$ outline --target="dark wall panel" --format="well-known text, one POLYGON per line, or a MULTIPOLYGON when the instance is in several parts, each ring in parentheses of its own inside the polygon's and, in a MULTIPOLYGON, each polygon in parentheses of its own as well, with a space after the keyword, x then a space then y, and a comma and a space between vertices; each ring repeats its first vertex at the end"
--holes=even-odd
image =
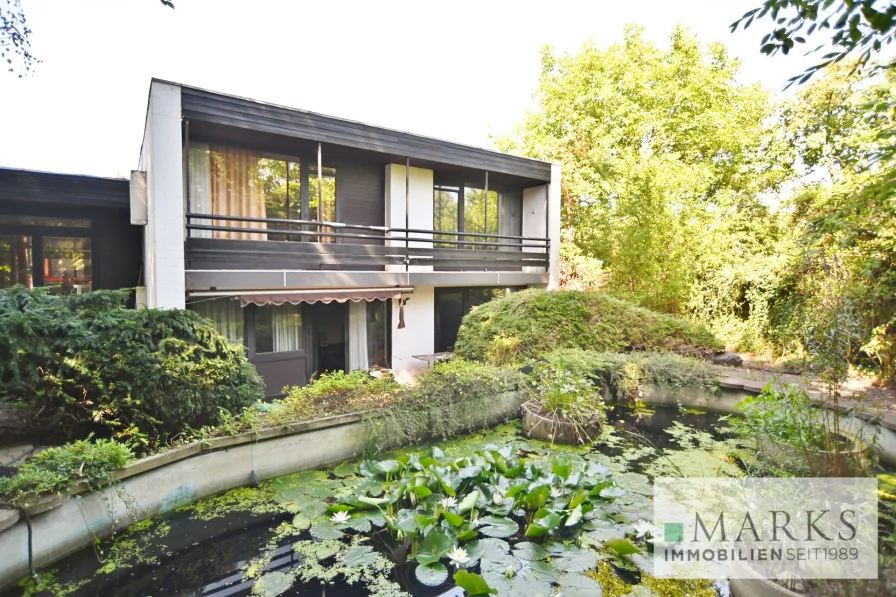
MULTIPOLYGON (((337 201, 338 219, 347 224, 370 226, 385 226, 385 171, 383 167, 375 164, 342 164, 337 166, 337 201)), ((370 239, 342 239, 343 243, 362 244, 376 244, 370 239)))

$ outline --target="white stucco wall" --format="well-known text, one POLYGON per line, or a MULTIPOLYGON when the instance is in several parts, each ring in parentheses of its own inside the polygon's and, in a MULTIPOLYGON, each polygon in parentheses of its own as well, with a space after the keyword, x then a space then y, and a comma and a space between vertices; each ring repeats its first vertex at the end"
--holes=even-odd
MULTIPOLYGON (((434 176, 432 170, 412 167, 410 169, 410 187, 408 228, 429 230, 433 229, 433 196, 434 176)), ((406 182, 406 165, 390 164, 386 166, 385 187, 385 221, 387 226, 395 228, 405 228, 406 182)), ((430 266, 412 266, 409 271, 432 271, 430 266)), ((425 242, 411 242, 409 246, 431 247, 433 243, 425 242)), ((387 271, 405 271, 404 266, 387 266, 387 271)), ((393 246, 404 246, 405 241, 389 241, 393 246)), ((413 234, 418 238, 431 238, 433 235, 413 234)))
POLYGON ((154 308, 185 308, 183 171, 181 121, 181 92, 179 86, 152 81, 139 169, 146 172, 146 199, 147 221, 144 237, 144 275, 146 290, 146 306, 154 308))
POLYGON ((561 209, 562 203, 561 188, 562 168, 560 164, 553 163, 551 167, 551 181, 548 186, 548 198, 547 202, 549 211, 548 222, 548 237, 550 242, 549 279, 548 289, 557 289, 560 285, 560 262, 561 226, 561 209))
POLYGON ((435 305, 433 286, 417 286, 404 308, 405 329, 397 329, 399 318, 397 301, 393 301, 392 326, 392 368, 399 381, 409 381, 413 375, 426 368, 426 362, 413 358, 413 355, 433 354, 435 343, 434 337, 435 305))
MULTIPOLYGON (((548 184, 535 187, 523 189, 522 208, 522 236, 531 237, 543 238, 548 236, 548 222, 547 217, 548 203, 548 184)), ((537 267, 524 267, 524 272, 542 272, 545 268, 537 267)), ((522 251, 535 252, 543 250, 536 247, 524 247, 522 251)))

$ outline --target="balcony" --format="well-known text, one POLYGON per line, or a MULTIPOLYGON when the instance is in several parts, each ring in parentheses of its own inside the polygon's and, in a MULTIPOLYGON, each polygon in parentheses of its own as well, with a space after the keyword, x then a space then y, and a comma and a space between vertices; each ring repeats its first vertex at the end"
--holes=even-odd
POLYGON ((421 270, 443 272, 507 272, 546 273, 549 263, 549 240, 545 238, 479 233, 353 225, 334 222, 216 215, 187 213, 186 270, 201 271, 217 270, 352 271, 408 272, 421 270))

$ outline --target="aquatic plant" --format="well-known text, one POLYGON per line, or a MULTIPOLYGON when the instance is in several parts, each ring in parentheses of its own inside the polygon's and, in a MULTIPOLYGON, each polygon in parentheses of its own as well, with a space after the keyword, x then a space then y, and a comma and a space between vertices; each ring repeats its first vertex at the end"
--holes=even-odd
MULTIPOLYGON (((383 528, 388 534, 374 533, 379 546, 396 566, 415 562, 414 574, 419 582, 432 586, 444 585, 451 573, 478 569, 485 586, 503 596, 518 593, 522 585, 536 586, 548 595, 556 585, 567 595, 593 595, 597 584, 583 573, 593 568, 599 558, 612 558, 634 568, 632 556, 642 550, 624 537, 635 533, 630 523, 649 509, 649 500, 640 495, 627 500, 629 492, 615 484, 610 468, 573 454, 555 454, 549 457, 529 457, 512 446, 485 445, 468 456, 449 458, 437 447, 421 454, 407 454, 381 461, 364 460, 357 469, 362 480, 351 486, 325 476, 306 476, 300 487, 304 497, 295 504, 298 527, 308 528, 316 541, 338 541, 348 533, 383 528)), ((460 578, 482 587, 477 579, 461 573, 460 578)), ((353 558, 342 558, 347 566, 353 558)))

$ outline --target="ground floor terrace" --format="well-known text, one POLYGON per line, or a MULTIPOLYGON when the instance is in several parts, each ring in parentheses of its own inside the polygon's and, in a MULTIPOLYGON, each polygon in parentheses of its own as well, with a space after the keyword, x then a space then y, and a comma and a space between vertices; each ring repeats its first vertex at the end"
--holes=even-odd
POLYGON ((281 396, 288 386, 303 385, 324 372, 390 369, 400 378, 412 376, 453 350, 463 317, 478 305, 525 287, 517 286, 428 286, 321 288, 269 291, 244 291, 223 294, 217 291, 195 292, 187 299, 187 307, 213 321, 217 330, 233 342, 244 345, 248 356, 265 382, 267 396, 281 396))

